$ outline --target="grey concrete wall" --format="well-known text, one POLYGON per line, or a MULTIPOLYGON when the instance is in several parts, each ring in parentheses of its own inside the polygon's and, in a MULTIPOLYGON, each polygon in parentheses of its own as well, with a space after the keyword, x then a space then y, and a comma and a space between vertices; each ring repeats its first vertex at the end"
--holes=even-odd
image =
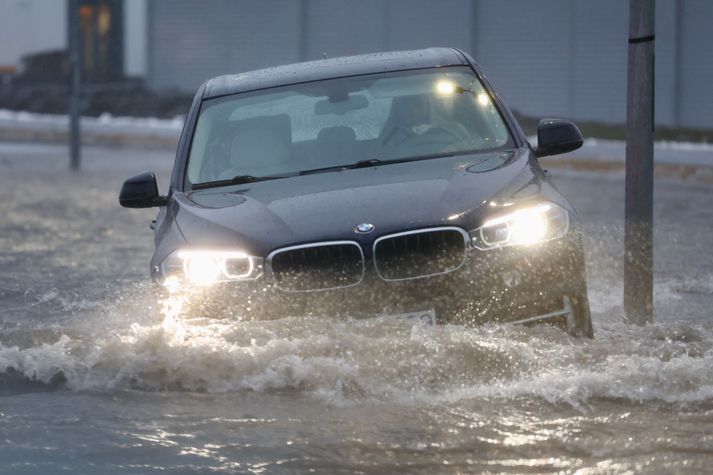
POLYGON ((149 2, 148 48, 149 52, 149 83, 157 89, 176 88, 186 90, 193 90, 204 80, 217 75, 244 71, 299 60, 301 56, 299 41, 300 35, 301 2, 286 0, 240 0, 209 0, 198 2, 188 0, 163 0, 149 2))
POLYGON ((57 0, 0 0, 0 66, 19 66, 21 57, 31 53, 65 48, 67 43, 66 22, 67 9, 65 1, 57 0))
MULTIPOLYGON (((207 77, 319 57, 425 47, 430 46, 456 46, 471 52, 512 107, 531 116, 557 116, 614 123, 625 123, 628 20, 628 2, 621 0, 207 0, 163 0, 149 3, 149 82, 156 88, 194 89, 207 77)), ((657 0, 656 119, 658 124, 713 128, 713 124, 713 56, 713 0, 657 0)))
POLYGON ((473 18, 475 37, 472 54, 484 69, 496 88, 503 95, 510 106, 523 112, 542 115, 570 116, 569 86, 570 36, 571 6, 567 0, 542 0, 535 2, 523 2, 518 0, 476 1, 476 11, 473 18))
POLYGON ((693 126, 703 124, 709 127, 713 127, 713 0, 679 0, 682 4, 682 27, 681 37, 683 46, 680 50, 681 54, 680 63, 680 97, 676 98, 680 103, 680 118, 682 125, 693 126))

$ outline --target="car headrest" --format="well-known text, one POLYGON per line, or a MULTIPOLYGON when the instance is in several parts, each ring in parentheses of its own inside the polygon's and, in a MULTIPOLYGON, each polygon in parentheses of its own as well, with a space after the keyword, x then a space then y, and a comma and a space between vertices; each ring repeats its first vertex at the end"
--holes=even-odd
POLYGON ((292 141, 292 134, 290 117, 286 114, 271 116, 264 116, 241 120, 235 122, 233 139, 230 148, 230 161, 232 166, 239 169, 248 171, 252 170, 267 169, 289 161, 292 141))
POLYGON ((389 116, 387 119, 388 126, 406 126, 419 125, 429 120, 429 95, 413 95, 397 97, 393 99, 389 116))
POLYGON ((355 132, 351 127, 345 126, 336 126, 332 127, 323 128, 319 133, 317 137, 317 142, 339 142, 339 143, 356 141, 356 136, 355 132))

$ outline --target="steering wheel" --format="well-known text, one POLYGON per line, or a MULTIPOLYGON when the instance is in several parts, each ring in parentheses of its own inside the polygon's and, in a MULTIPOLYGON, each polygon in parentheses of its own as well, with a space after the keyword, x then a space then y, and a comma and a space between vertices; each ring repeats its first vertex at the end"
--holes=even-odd
POLYGON ((398 126, 392 128, 382 141, 382 144, 386 146, 423 149, 428 150, 432 153, 438 153, 444 149, 462 140, 453 133, 441 127, 430 128, 421 135, 403 127, 398 126))

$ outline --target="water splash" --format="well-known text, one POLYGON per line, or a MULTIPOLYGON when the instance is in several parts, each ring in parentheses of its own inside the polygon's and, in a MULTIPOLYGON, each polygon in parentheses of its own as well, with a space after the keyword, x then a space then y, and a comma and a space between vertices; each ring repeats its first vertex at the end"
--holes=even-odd
MULTIPOLYGON (((659 324, 641 328, 616 323, 616 319, 600 319, 595 340, 577 340, 553 328, 530 328, 488 325, 475 328, 452 326, 426 326, 385 318, 365 320, 310 318, 290 318, 263 322, 213 318, 209 316, 179 317, 183 300, 180 293, 169 292, 159 316, 119 325, 116 320, 102 332, 93 325, 78 328, 55 339, 26 347, 4 343, 0 348, 0 366, 22 374, 28 380, 50 384, 60 373, 70 390, 104 390, 124 388, 158 391, 236 392, 290 391, 339 405, 362 401, 393 401, 435 403, 454 402, 470 399, 535 397, 554 404, 565 403, 583 409, 592 399, 620 399, 634 402, 656 400, 671 403, 693 403, 713 399, 713 330, 708 326, 681 324, 659 324)), ((128 322, 125 315, 116 316, 118 322, 128 322)))

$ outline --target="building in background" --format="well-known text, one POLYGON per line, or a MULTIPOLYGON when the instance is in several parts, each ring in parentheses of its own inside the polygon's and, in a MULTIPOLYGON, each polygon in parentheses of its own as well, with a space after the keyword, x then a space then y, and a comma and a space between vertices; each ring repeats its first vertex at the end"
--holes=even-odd
POLYGON ((124 72, 123 60, 124 56, 123 40, 124 36, 123 19, 123 0, 79 0, 79 27, 82 49, 82 77, 89 82, 104 82, 121 79, 124 72))
MULTIPOLYGON (((529 116, 556 116, 613 123, 625 123, 628 16, 628 2, 621 0, 253 0, 80 0, 85 75, 92 81, 110 81, 139 77, 156 90, 193 91, 207 77, 321 57, 433 46, 456 46, 470 52, 482 65, 512 107, 529 116)), ((713 95, 713 28, 713 0, 657 0, 656 119, 658 125, 713 128, 713 114, 708 106, 713 95)), ((17 65, 24 54, 66 47, 66 2, 62 0, 0 0, 0 32, 0 68, 17 65)))
MULTIPOLYGON (((120 80, 129 77, 144 77, 146 72, 146 24, 147 0, 79 0, 80 29, 83 42, 82 60, 84 77, 91 82, 104 82, 120 80)), ((65 55, 68 42, 68 6, 66 0, 0 0, 0 69, 22 73, 24 68, 32 67, 37 63, 53 62, 56 56, 65 55)), ((48 76, 56 75, 54 64, 45 70, 48 76)))

